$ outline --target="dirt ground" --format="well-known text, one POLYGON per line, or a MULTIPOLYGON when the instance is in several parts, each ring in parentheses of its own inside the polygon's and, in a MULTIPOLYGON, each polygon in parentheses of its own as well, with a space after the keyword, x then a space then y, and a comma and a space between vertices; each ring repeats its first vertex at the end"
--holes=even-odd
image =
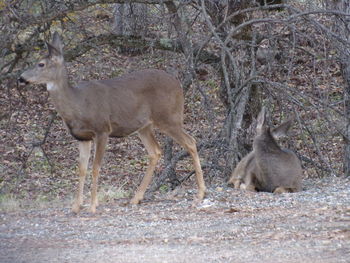
POLYGON ((6 263, 33 262, 208 262, 324 262, 334 263, 350 262, 350 179, 338 178, 327 178, 323 179, 309 179, 304 181, 304 191, 299 193, 276 195, 265 193, 254 193, 237 190, 224 186, 213 186, 209 188, 208 196, 201 204, 193 205, 192 199, 196 189, 179 189, 166 195, 152 195, 139 206, 126 205, 127 199, 119 199, 107 204, 102 204, 95 215, 87 213, 87 207, 78 215, 71 214, 68 204, 66 208, 53 207, 37 210, 0 213, 0 262, 6 263))

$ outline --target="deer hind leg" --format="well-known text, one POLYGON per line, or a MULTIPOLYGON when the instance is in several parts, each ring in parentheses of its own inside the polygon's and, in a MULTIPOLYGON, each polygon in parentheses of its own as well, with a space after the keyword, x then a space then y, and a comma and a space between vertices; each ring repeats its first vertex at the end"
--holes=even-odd
POLYGON ((79 141, 78 148, 79 146, 79 180, 78 191, 77 191, 75 200, 73 204, 72 210, 74 213, 78 213, 83 203, 83 193, 85 181, 88 165, 91 149, 91 141, 79 141))
POLYGON ((241 189, 249 191, 256 192, 256 188, 255 184, 256 178, 254 173, 250 172, 249 172, 244 180, 244 183, 240 185, 240 189, 241 189))
POLYGON ((240 162, 239 162, 237 166, 232 173, 230 178, 228 182, 228 186, 229 185, 236 189, 240 189, 240 187, 243 183, 244 175, 244 168, 245 168, 242 161, 240 162))
POLYGON ((144 195, 145 192, 152 179, 152 177, 158 161, 160 159, 161 153, 161 149, 154 135, 153 130, 151 125, 149 125, 138 131, 139 137, 144 145, 149 155, 149 163, 147 168, 146 173, 135 195, 131 200, 130 203, 133 204, 137 204, 143 199, 144 195))
POLYGON ((175 128, 171 127, 174 129, 170 130, 166 130, 165 132, 181 145, 183 147, 188 151, 192 158, 196 176, 196 180, 198 187, 198 192, 197 196, 199 202, 200 201, 204 198, 206 189, 202 171, 198 154, 195 139, 184 131, 182 127, 178 128, 175 128))
POLYGON ((242 180, 237 176, 233 174, 232 175, 229 180, 228 183, 229 186, 231 186, 236 189, 239 189, 241 184, 242 184, 242 180))
POLYGON ((292 188, 288 188, 280 186, 281 187, 277 187, 273 192, 275 194, 288 193, 292 193, 296 191, 292 188))
POLYGON ((98 205, 97 192, 98 182, 99 172, 101 167, 102 161, 105 151, 106 146, 108 139, 108 135, 104 133, 96 135, 95 140, 95 153, 92 170, 92 177, 91 198, 91 205, 90 210, 93 214, 94 213, 96 212, 96 208, 98 205))
POLYGON ((234 174, 233 174, 229 180, 228 183, 228 185, 236 189, 240 189, 240 185, 241 186, 243 182, 240 177, 234 174))
POLYGON ((236 179, 231 183, 235 189, 240 189, 240 188, 242 184, 243 183, 241 179, 236 179))

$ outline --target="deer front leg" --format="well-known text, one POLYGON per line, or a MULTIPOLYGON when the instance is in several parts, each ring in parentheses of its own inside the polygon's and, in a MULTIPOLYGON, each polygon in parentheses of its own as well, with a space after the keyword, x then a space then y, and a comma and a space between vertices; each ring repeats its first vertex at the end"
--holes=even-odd
POLYGON ((105 151, 106 146, 108 139, 108 135, 106 134, 97 134, 95 138, 95 153, 92 170, 92 179, 91 200, 91 205, 90 210, 93 214, 94 213, 96 212, 96 208, 98 205, 97 193, 98 181, 99 173, 105 151))
POLYGON ((78 189, 76 195, 75 200, 73 204, 72 210, 74 213, 78 213, 83 203, 83 191, 88 165, 91 149, 91 141, 79 141, 78 145, 79 151, 79 182, 78 189))

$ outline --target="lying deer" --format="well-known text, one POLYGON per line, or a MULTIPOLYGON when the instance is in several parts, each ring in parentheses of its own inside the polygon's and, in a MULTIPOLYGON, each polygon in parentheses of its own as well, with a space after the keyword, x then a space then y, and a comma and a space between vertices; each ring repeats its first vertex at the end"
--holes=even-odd
POLYGON ((62 50, 63 46, 58 33, 54 32, 52 44, 47 43, 48 55, 41 59, 34 67, 22 73, 18 81, 23 84, 45 84, 56 109, 73 137, 79 141, 79 185, 72 211, 78 213, 83 202, 83 191, 90 153, 92 139, 95 143, 95 153, 92 170, 91 212, 95 213, 98 204, 97 195, 97 188, 99 173, 107 142, 109 137, 122 137, 136 133, 144 145, 149 155, 149 164, 144 177, 136 193, 130 203, 137 204, 143 199, 146 189, 150 183, 157 163, 161 154, 161 149, 155 137, 153 129, 155 126, 171 137, 186 149, 192 157, 198 186, 198 200, 202 200, 205 194, 205 187, 200 162, 197 152, 195 139, 185 132, 183 128, 183 118, 184 104, 183 91, 179 81, 171 75, 163 71, 154 69, 143 70, 124 75, 118 78, 80 82, 75 88, 68 83, 68 76, 64 61, 62 50))
POLYGON ((266 111, 264 107, 259 114, 257 121, 256 136, 253 143, 253 151, 251 152, 240 161, 232 173, 229 183, 234 185, 234 188, 239 188, 254 191, 264 191, 276 193, 293 192, 301 191, 301 182, 302 170, 300 162, 295 153, 287 149, 281 149, 275 140, 282 136, 286 136, 287 131, 289 130, 293 123, 294 119, 290 119, 272 130, 267 123, 266 111))

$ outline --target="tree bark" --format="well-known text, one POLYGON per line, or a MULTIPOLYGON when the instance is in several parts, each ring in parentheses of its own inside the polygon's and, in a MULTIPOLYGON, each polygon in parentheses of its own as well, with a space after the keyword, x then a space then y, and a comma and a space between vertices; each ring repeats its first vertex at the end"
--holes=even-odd
MULTIPOLYGON (((345 83, 344 91, 345 109, 345 115, 347 119, 345 133, 346 139, 345 137, 344 154, 344 173, 346 176, 350 176, 350 51, 348 47, 343 47, 341 55, 341 61, 343 76, 345 83)), ((350 15, 350 0, 343 0, 342 2, 343 8, 340 9, 350 15)), ((350 39, 350 34, 349 30, 350 24, 349 18, 346 22, 346 27, 344 28, 345 32, 344 31, 344 36, 349 43, 350 39)))
MULTIPOLYGON (((222 101, 226 107, 227 116, 223 134, 225 134, 228 151, 225 156, 226 163, 224 173, 228 177, 233 169, 239 161, 250 150, 247 146, 248 136, 246 129, 252 124, 254 111, 249 106, 249 102, 254 102, 254 106, 260 101, 258 97, 254 97, 251 95, 257 95, 257 88, 245 83, 245 80, 251 77, 255 74, 255 57, 251 56, 251 68, 250 73, 242 71, 237 60, 231 54, 230 50, 237 42, 243 39, 247 41, 247 35, 250 42, 254 42, 251 28, 249 27, 237 34, 230 40, 227 39, 228 33, 234 27, 244 22, 247 16, 243 13, 238 15, 233 19, 229 21, 224 20, 233 13, 253 5, 253 1, 238 2, 236 1, 208 1, 202 0, 202 4, 203 14, 214 36, 221 44, 221 62, 218 70, 222 79, 219 93, 222 101)), ((254 53, 254 49, 247 49, 246 51, 248 56, 254 53)), ((256 43, 251 43, 252 47, 256 43)))
MULTIPOLYGON (((343 78, 345 83, 344 88, 344 112, 346 119, 345 129, 344 134, 344 150, 343 171, 346 176, 350 176, 350 50, 348 46, 344 45, 344 42, 340 42, 335 39, 335 45, 338 50, 339 58, 342 71, 343 78)), ((335 29, 336 33, 349 43, 350 41, 350 18, 345 19, 337 16, 337 18, 335 21, 335 29)), ((350 15, 350 0, 336 0, 331 2, 327 1, 325 3, 327 8, 331 8, 334 10, 338 10, 350 15)))
POLYGON ((350 176, 350 123, 350 56, 348 56, 346 60, 342 62, 343 76, 345 81, 344 98, 344 109, 345 115, 347 119, 345 130, 344 147, 344 160, 343 167, 344 173, 346 176, 350 176))
MULTIPOLYGON (((116 35, 131 36, 138 38, 145 38, 148 33, 148 10, 146 4, 138 3, 126 3, 124 4, 116 4, 114 10, 114 17, 113 30, 116 35)), ((121 46, 119 50, 123 53, 131 55, 136 55, 143 51, 141 48, 130 47, 126 46, 121 46)))

